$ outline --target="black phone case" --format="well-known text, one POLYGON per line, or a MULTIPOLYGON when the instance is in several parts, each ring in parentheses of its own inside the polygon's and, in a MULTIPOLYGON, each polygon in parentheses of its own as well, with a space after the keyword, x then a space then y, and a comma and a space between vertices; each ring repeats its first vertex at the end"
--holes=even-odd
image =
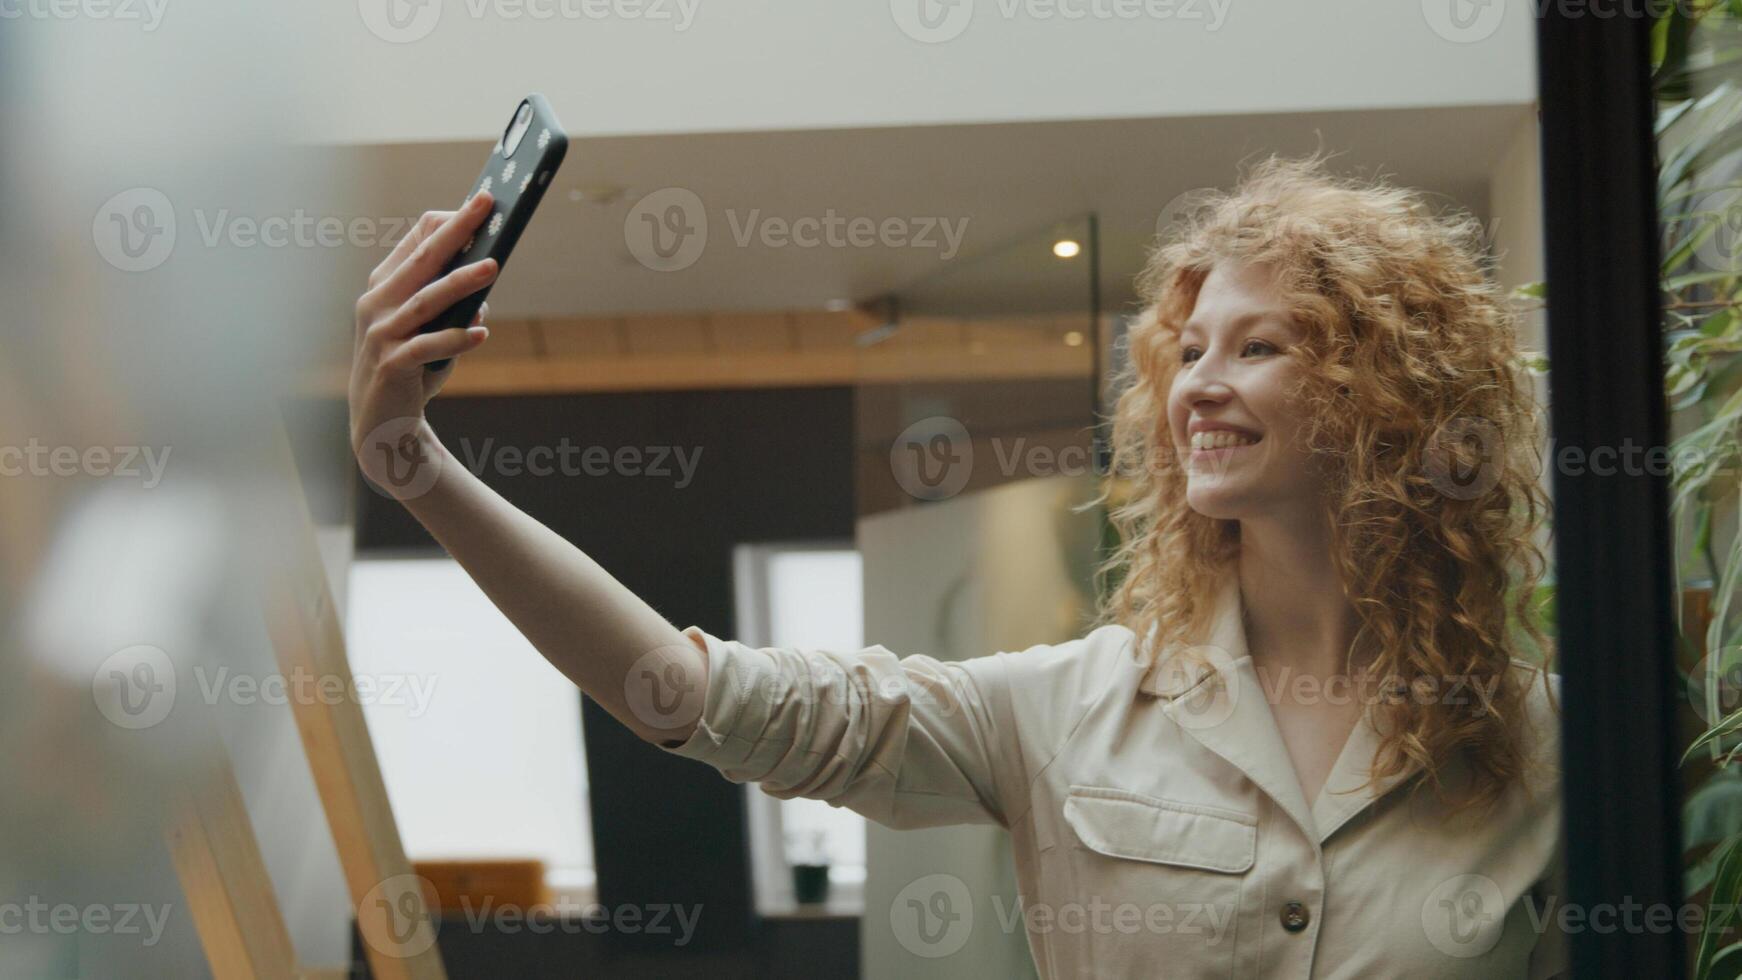
MULTIPOLYGON (((461 266, 492 257, 498 262, 498 279, 443 312, 420 329, 425 332, 469 326, 505 268, 510 255, 566 154, 568 139, 545 98, 534 92, 518 104, 482 171, 464 200, 469 201, 481 190, 488 190, 494 197, 491 214, 443 271, 443 276, 461 266), (531 123, 512 152, 505 152, 505 143, 524 104, 532 107, 531 123)), ((428 364, 430 370, 441 370, 450 362, 446 359, 428 364)))

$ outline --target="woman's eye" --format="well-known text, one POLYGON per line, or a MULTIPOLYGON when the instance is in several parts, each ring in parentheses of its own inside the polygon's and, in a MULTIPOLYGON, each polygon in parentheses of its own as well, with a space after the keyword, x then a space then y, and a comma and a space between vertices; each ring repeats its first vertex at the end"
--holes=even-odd
MULTIPOLYGON (((1241 349, 1242 356, 1262 355, 1278 353, 1278 347, 1266 341, 1254 339, 1246 342, 1241 349)), ((1197 347, 1185 347, 1181 349, 1180 359, 1183 364, 1190 364, 1202 357, 1202 353, 1197 347)))

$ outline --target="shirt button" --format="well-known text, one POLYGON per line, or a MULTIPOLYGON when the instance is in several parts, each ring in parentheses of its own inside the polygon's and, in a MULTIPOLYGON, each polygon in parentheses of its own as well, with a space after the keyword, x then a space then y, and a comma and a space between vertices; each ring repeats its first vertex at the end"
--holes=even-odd
POLYGON ((1291 901, 1284 904, 1281 909, 1279 918, 1282 925, 1288 932, 1298 933, 1306 929, 1310 921, 1310 913, 1306 906, 1296 901, 1291 901))

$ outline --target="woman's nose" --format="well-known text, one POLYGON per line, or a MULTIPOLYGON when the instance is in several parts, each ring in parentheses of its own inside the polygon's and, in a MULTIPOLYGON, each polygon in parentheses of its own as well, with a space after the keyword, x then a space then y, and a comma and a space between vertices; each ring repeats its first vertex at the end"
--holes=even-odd
POLYGON ((1188 406, 1202 402, 1219 403, 1231 398, 1232 390, 1225 380, 1219 361, 1205 357, 1190 365, 1181 383, 1181 395, 1188 406))

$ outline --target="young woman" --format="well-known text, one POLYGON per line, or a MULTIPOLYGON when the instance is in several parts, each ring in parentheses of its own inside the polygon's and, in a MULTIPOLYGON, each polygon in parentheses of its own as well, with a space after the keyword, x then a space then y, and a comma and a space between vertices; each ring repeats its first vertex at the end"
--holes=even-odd
POLYGON ((353 444, 363 471, 407 506, 550 661, 641 737, 782 797, 820 798, 896 828, 992 822, 1010 830, 1035 961, 1043 976, 1546 977, 1563 970, 1564 945, 1540 923, 1552 922, 1560 858, 1557 724, 1549 675, 1520 658, 1545 649, 1527 601, 1543 563, 1532 537, 1545 503, 1535 471, 1537 414, 1514 350, 1513 320, 1484 263, 1475 219, 1438 215, 1414 192, 1332 178, 1317 161, 1268 160, 1229 194, 1210 197, 1154 255, 1141 281, 1148 308, 1130 334, 1130 377, 1115 414, 1115 468, 1130 494, 1112 513, 1126 543, 1106 569, 1122 576, 1096 627, 1081 639, 951 663, 872 647, 854 652, 750 648, 691 627, 681 633, 581 552, 502 500, 448 453, 422 415, 445 376, 423 366, 477 348, 486 328, 418 335, 418 326, 495 275, 486 263, 434 276, 490 210, 482 193, 458 213, 430 213, 373 274, 357 308, 357 349, 350 391, 353 444))

